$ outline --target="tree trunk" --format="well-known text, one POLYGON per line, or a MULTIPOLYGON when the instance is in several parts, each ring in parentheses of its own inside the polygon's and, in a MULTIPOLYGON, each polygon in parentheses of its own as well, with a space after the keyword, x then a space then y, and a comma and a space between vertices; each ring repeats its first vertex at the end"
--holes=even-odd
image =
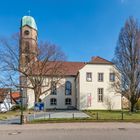
POLYGON ((34 90, 35 98, 35 103, 39 102, 39 100, 41 93, 41 88, 40 87, 36 87, 34 90))
POLYGON ((35 103, 39 102, 39 98, 36 94, 35 97, 35 103))
POLYGON ((133 103, 131 103, 131 110, 129 111, 134 112, 135 110, 134 111, 135 108, 135 104, 133 103))

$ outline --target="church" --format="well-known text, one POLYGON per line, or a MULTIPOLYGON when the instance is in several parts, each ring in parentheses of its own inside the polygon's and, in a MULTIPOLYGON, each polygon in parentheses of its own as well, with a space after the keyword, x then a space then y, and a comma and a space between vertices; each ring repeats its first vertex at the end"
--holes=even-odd
MULTIPOLYGON (((89 62, 72 62, 66 61, 62 62, 64 67, 67 67, 67 70, 64 76, 60 81, 61 85, 63 85, 64 86, 56 85, 56 89, 52 92, 53 91, 49 91, 49 94, 44 94, 40 96, 41 101, 44 103, 44 108, 47 109, 64 109, 93 110, 106 110, 110 109, 115 110, 120 110, 121 108, 121 94, 117 93, 114 88, 110 88, 111 84, 116 81, 116 76, 114 72, 115 71, 117 71, 114 64, 111 62, 105 59, 98 56, 94 57, 91 57, 91 61, 90 59, 89 62)), ((33 59, 33 61, 36 61, 35 54, 36 56, 38 45, 37 39, 38 37, 38 31, 36 23, 34 18, 30 16, 25 16, 21 19, 20 36, 20 50, 22 50, 26 47, 32 51, 33 59)), ((23 93, 26 98, 26 101, 24 98, 24 104, 26 104, 28 108, 33 108, 35 104, 35 98, 34 91, 31 89, 25 88, 27 89, 23 89, 23 93)), ((20 51, 20 65, 22 65, 23 70, 24 68, 24 64, 29 58, 27 53, 22 51, 20 51)), ((49 75, 43 74, 47 81, 49 75)), ((28 82, 27 78, 24 82, 28 82)), ((21 82, 23 82, 23 79, 21 79, 21 82)))

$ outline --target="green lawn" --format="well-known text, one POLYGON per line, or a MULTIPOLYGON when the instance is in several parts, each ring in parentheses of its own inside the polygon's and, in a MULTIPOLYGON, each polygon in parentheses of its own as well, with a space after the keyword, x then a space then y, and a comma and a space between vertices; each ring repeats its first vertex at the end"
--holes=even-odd
MULTIPOLYGON (((140 111, 135 113, 129 113, 128 111, 124 111, 123 116, 123 121, 122 118, 122 112, 120 111, 109 111, 93 110, 84 110, 86 111, 82 111, 84 112, 90 116, 92 118, 74 118, 74 119, 72 118, 68 119, 64 118, 56 119, 47 119, 35 120, 31 122, 28 123, 37 123, 54 122, 109 122, 113 121, 117 122, 121 121, 120 122, 126 121, 124 122, 140 122, 140 111)), ((20 111, 9 111, 11 112, 4 113, 0 113, 0 120, 2 120, 13 117, 18 116, 20 115, 20 111)), ((24 111, 24 115, 29 113, 28 111, 24 111)), ((33 113, 33 111, 29 112, 32 113, 33 113)))
POLYGON ((89 110, 84 110, 86 111, 82 111, 84 112, 90 116, 90 118, 73 118, 75 119, 71 118, 67 119, 66 118, 50 119, 44 119, 34 120, 28 123, 61 123, 66 122, 64 123, 69 122, 140 122, 140 112, 134 113, 129 113, 128 111, 124 111, 123 114, 123 121, 122 118, 122 112, 120 111, 103 111, 99 110, 101 111, 89 110))
MULTIPOLYGON (((22 111, 18 110, 16 111, 9 111, 5 113, 0 113, 0 120, 2 120, 15 117, 18 116, 20 116, 21 112, 22 111)), ((25 112, 24 110, 24 115, 29 114, 29 111, 31 115, 34 111, 32 111, 26 110, 25 112)))
POLYGON ((122 114, 122 112, 120 111, 100 111, 88 110, 83 111, 92 117, 92 118, 98 120, 96 119, 101 120, 123 120, 121 119, 126 120, 133 120, 131 121, 135 120, 139 120, 140 122, 140 112, 130 113, 128 111, 124 111, 123 113, 123 117, 122 114))
POLYGON ((0 120, 2 120, 13 117, 19 116, 21 114, 17 111, 9 111, 5 113, 0 113, 0 120))

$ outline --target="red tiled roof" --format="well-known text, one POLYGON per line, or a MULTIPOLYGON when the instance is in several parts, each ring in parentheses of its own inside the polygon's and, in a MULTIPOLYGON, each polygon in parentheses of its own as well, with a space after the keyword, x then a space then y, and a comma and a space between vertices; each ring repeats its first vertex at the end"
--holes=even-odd
POLYGON ((29 73, 32 75, 49 75, 47 76, 52 75, 68 76, 76 76, 78 72, 81 68, 85 66, 85 63, 83 62, 68 62, 64 61, 63 63, 63 61, 59 62, 60 61, 56 62, 58 61, 52 62, 54 61, 50 62, 52 61, 46 63, 42 62, 36 62, 36 64, 32 66, 31 66, 33 70, 33 71, 29 73))
POLYGON ((20 92, 12 92, 11 95, 12 99, 19 99, 21 95, 20 96, 20 92))
POLYGON ((92 57, 92 59, 90 63, 95 64, 113 64, 113 63, 105 59, 98 56, 94 57, 92 57))
POLYGON ((69 75, 76 76, 79 70, 82 68, 87 64, 83 62, 63 62, 63 64, 61 64, 65 67, 66 73, 65 71, 65 75, 69 75))
POLYGON ((37 61, 35 64, 31 65, 31 67, 33 71, 30 71, 30 74, 33 75, 48 75, 48 76, 52 75, 69 76, 76 76, 79 70, 85 66, 87 64, 108 64, 112 65, 113 63, 98 56, 96 57, 92 57, 92 60, 91 61, 86 63, 84 62, 76 62, 60 61, 56 61, 52 62, 54 61, 45 62, 37 61))

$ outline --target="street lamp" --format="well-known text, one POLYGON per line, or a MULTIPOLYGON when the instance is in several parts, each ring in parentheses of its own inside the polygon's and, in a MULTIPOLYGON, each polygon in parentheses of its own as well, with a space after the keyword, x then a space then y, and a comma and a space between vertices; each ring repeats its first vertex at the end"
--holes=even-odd
POLYGON ((123 106, 123 94, 121 92, 121 105, 122 117, 122 121, 124 117, 123 106))
POLYGON ((21 96, 21 105, 20 109, 21 109, 20 122, 21 126, 23 123, 23 88, 20 88, 21 96))

